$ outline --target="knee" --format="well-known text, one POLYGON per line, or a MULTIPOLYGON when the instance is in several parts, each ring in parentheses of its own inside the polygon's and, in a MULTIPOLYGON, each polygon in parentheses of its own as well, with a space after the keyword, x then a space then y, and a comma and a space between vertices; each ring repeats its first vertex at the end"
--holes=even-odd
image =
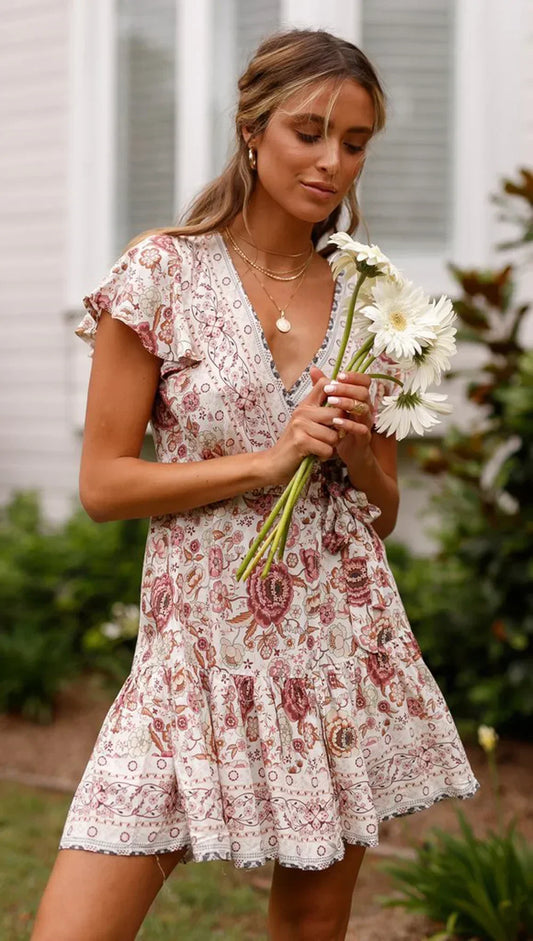
POLYGON ((270 941, 344 941, 346 929, 349 918, 349 913, 308 909, 297 916, 269 919, 270 941))

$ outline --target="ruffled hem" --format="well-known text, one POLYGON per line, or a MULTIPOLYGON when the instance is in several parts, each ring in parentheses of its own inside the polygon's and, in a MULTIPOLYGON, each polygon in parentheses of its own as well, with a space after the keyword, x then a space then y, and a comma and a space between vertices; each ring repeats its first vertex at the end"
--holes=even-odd
MULTIPOLYGON (((260 867, 276 859, 283 867, 314 871, 324 870, 344 858, 345 852, 344 843, 372 848, 379 846, 379 839, 359 838, 353 834, 343 833, 340 844, 329 857, 319 860, 303 859, 295 855, 288 855, 275 850, 265 853, 236 854, 229 846, 230 839, 227 834, 206 846, 193 847, 190 841, 176 841, 157 847, 144 845, 137 849, 127 848, 120 848, 113 844, 103 844, 93 840, 62 839, 59 845, 59 849, 83 850, 108 855, 131 856, 143 856, 160 855, 181 850, 185 848, 187 852, 179 862, 183 864, 216 861, 232 862, 236 869, 252 869, 260 867), (220 846, 225 842, 227 846, 220 846)), ((447 799, 465 800, 476 795, 480 786, 478 780, 474 779, 466 788, 449 788, 439 791, 424 801, 408 802, 400 809, 390 810, 376 816, 379 823, 429 809, 438 802, 447 799)))
POLYGON ((92 848, 124 855, 139 853, 151 855, 188 846, 188 860, 231 859, 237 868, 259 865, 274 857, 283 865, 322 869, 342 857, 342 841, 368 846, 378 845, 378 824, 383 820, 424 809, 443 797, 470 797, 479 788, 440 690, 417 655, 401 643, 396 655, 402 661, 407 700, 396 712, 385 699, 365 700, 359 684, 360 657, 293 676, 235 675, 223 669, 206 670, 189 664, 163 674, 155 667, 129 677, 109 713, 84 776, 78 788, 63 833, 61 848, 92 848), (132 748, 143 752, 135 759, 132 748))

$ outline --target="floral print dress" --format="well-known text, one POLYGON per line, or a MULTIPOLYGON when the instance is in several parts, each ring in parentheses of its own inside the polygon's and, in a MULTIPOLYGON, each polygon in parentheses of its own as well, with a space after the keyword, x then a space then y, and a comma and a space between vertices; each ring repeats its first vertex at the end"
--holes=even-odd
MULTIPOLYGON (((444 698, 423 660, 410 627, 380 539, 371 524, 381 512, 351 485, 339 459, 316 465, 308 486, 297 505, 284 557, 263 581, 259 569, 244 583, 236 581, 235 571, 282 488, 256 490, 200 508, 151 518, 143 567, 140 628, 132 669, 108 713, 70 808, 60 846, 117 854, 154 854, 186 848, 184 861, 231 859, 236 867, 254 867, 276 857, 283 866, 322 870, 344 856, 344 842, 376 846, 380 821, 421 809, 445 797, 469 797, 478 788, 444 698)), ((312 389, 308 368, 289 391, 282 385, 259 322, 219 233, 193 237, 147 236, 118 260, 102 286, 83 300, 87 312, 76 333, 91 342, 103 309, 133 328, 146 348, 161 360, 159 383, 150 420, 159 462, 199 461, 272 447, 282 433, 294 409, 312 389)), ((327 334, 312 363, 331 375, 344 325, 343 298, 349 288, 338 279, 327 334)), ((390 383, 372 380, 371 392, 375 407, 390 383)), ((374 368, 390 374, 390 366, 382 357, 374 368)))

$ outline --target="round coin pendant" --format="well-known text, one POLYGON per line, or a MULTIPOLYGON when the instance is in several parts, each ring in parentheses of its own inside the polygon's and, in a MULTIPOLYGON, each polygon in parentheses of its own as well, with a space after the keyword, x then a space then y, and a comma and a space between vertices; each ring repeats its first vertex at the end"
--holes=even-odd
POLYGON ((279 331, 283 333, 288 333, 291 329, 291 325, 287 318, 286 319, 285 314, 282 310, 280 318, 276 319, 276 326, 279 331))

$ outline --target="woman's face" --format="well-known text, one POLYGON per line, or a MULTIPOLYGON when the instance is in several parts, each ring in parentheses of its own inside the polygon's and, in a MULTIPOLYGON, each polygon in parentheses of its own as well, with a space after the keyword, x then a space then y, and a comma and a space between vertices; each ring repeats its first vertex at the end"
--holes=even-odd
POLYGON ((312 89, 307 88, 295 93, 273 113, 264 132, 249 141, 257 153, 257 183, 273 201, 294 217, 312 223, 325 219, 341 202, 362 168, 366 146, 372 134, 374 119, 374 107, 369 93, 354 81, 348 79, 343 82, 330 115, 326 132, 325 121, 336 86, 333 81, 317 86, 317 94, 312 98, 312 89))

